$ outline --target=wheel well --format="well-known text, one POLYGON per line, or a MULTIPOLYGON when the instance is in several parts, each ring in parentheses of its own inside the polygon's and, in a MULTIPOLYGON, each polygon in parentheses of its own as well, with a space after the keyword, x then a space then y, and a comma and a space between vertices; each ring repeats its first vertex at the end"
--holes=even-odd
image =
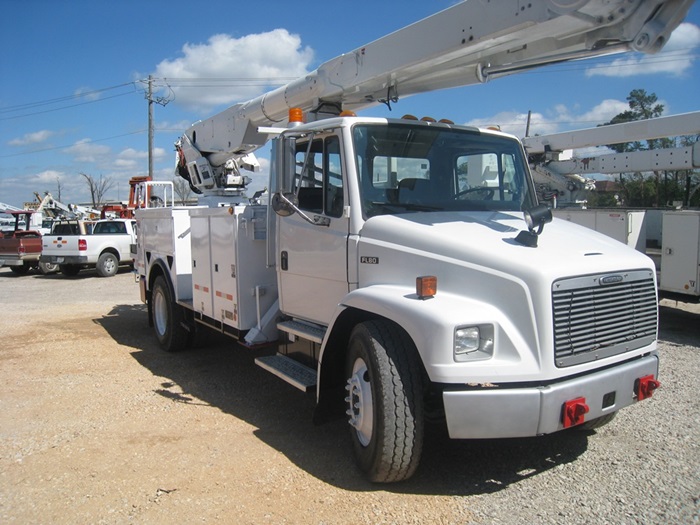
POLYGON ((169 281, 171 280, 165 275, 167 274, 160 263, 156 262, 151 265, 148 277, 148 290, 149 296, 155 281, 158 276, 166 276, 165 280, 172 289, 172 285, 169 281))
POLYGON ((148 277, 148 285, 146 291, 146 302, 148 310, 148 316, 149 326, 153 326, 152 297, 152 291, 156 277, 163 276, 172 293, 172 285, 166 271, 163 268, 158 262, 156 262, 151 265, 148 277))
POLYGON ((109 248, 105 248, 100 254, 100 257, 106 253, 110 253, 116 257, 118 262, 120 258, 119 253, 116 249, 112 247, 107 247, 109 248))
MULTIPOLYGON (((318 393, 318 401, 313 421, 318 424, 344 416, 345 410, 345 358, 351 333, 354 327, 360 323, 371 320, 378 320, 393 324, 406 333, 407 337, 412 340, 407 332, 395 322, 389 319, 370 312, 352 308, 349 308, 342 312, 334 324, 332 332, 326 344, 322 358, 320 373, 320 385, 318 393)), ((429 382, 426 371, 414 344, 408 351, 415 352, 426 387, 429 382)))

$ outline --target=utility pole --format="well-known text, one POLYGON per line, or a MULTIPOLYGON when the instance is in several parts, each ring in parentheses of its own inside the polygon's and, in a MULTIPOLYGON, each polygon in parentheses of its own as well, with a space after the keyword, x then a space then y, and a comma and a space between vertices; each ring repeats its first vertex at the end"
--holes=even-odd
POLYGON ((152 89, 153 81, 152 75, 149 75, 148 80, 148 93, 147 97, 148 103, 148 175, 152 180, 153 176, 153 145, 154 135, 153 112, 153 93, 152 89))
POLYGON ((153 86, 154 80, 151 74, 148 77, 148 85, 146 94, 146 98, 148 102, 148 176, 153 178, 153 154, 154 132, 153 104, 156 103, 165 106, 170 102, 171 98, 169 97, 153 97, 153 86))

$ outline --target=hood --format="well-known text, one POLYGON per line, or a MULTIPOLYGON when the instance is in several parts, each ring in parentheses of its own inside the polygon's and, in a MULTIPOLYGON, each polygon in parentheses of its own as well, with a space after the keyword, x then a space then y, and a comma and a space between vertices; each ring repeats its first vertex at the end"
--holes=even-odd
POLYGON ((553 280, 561 277, 631 269, 653 268, 653 262, 643 254, 605 235, 561 219, 555 219, 545 226, 536 247, 525 247, 514 240, 519 232, 527 228, 520 212, 432 212, 376 216, 367 220, 360 233, 363 254, 371 255, 372 245, 393 246, 398 251, 407 251, 428 257, 480 266, 524 278, 535 273, 553 280))

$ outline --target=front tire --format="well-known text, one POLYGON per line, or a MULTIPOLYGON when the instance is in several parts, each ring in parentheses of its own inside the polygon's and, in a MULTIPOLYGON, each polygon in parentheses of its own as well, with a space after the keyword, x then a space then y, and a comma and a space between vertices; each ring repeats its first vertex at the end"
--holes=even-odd
POLYGON ((59 265, 54 263, 44 262, 40 262, 38 265, 39 270, 42 275, 46 275, 58 272, 59 270, 59 265))
POLYGON ((167 282, 163 276, 158 276, 155 280, 151 297, 152 307, 151 306, 153 324, 157 338, 161 346, 165 351, 172 352, 183 350, 186 346, 189 339, 189 332, 183 327, 184 319, 183 312, 181 307, 173 301, 172 294, 167 282))
POLYGON ((116 275, 118 270, 119 262, 117 257, 113 253, 109 252, 104 252, 106 253, 101 254, 98 260, 96 267, 97 272, 99 276, 104 277, 110 277, 116 275))
POLYGON ((412 476, 418 466, 422 450, 424 429, 422 380, 415 347, 406 333, 395 324, 381 321, 368 321, 356 326, 351 334, 346 361, 347 414, 349 418, 351 437, 357 462, 370 481, 383 483, 402 481, 412 476))

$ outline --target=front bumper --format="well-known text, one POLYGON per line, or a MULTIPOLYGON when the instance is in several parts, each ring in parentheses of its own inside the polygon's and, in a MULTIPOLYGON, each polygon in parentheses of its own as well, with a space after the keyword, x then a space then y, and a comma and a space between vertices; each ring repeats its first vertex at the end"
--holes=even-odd
POLYGON ((473 439, 526 437, 552 433, 564 429, 562 417, 564 403, 573 399, 584 397, 590 411, 584 416, 587 421, 612 413, 636 402, 635 384, 640 378, 651 375, 658 377, 658 355, 650 355, 593 373, 541 387, 512 388, 494 387, 483 387, 478 389, 442 392, 449 434, 453 439, 473 439), (603 406, 609 402, 614 392, 614 402, 609 406, 603 406))

